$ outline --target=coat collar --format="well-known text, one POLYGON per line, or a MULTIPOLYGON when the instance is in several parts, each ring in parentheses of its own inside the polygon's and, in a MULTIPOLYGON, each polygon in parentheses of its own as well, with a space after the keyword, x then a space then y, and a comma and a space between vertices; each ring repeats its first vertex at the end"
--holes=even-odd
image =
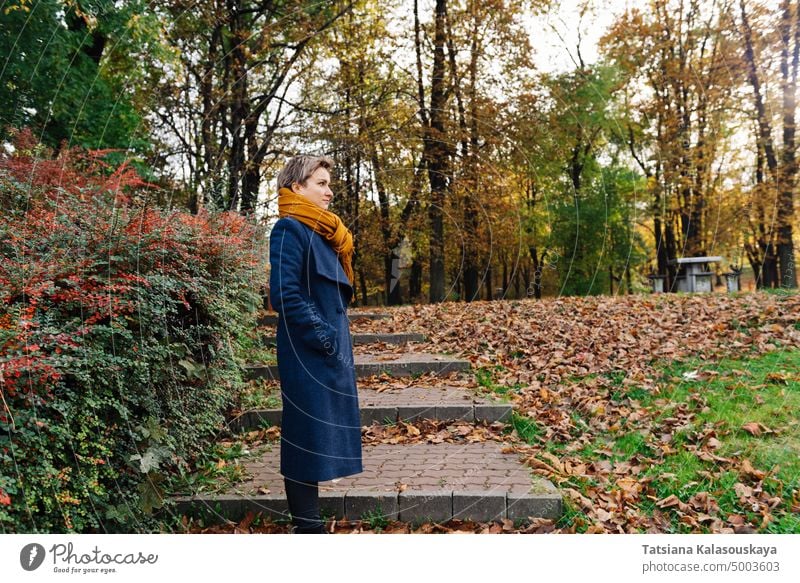
POLYGON ((326 278, 345 286, 350 290, 349 292, 352 296, 353 288, 335 252, 327 242, 319 235, 312 231, 310 235, 311 247, 317 274, 322 277, 326 278))

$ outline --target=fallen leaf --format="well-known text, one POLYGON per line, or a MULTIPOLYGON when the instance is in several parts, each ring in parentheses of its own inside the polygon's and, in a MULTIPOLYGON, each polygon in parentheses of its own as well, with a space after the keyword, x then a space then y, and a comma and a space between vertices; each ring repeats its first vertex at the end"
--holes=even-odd
POLYGON ((750 434, 757 437, 763 434, 769 434, 774 432, 761 423, 755 422, 750 422, 743 425, 741 428, 750 434))
POLYGON ((760 436, 762 432, 759 423, 751 422, 743 425, 742 428, 743 429, 752 435, 756 436, 760 436))
POLYGON ((766 475, 766 473, 760 470, 756 470, 748 459, 744 459, 741 464, 740 471, 742 475, 747 477, 758 481, 763 480, 766 475))

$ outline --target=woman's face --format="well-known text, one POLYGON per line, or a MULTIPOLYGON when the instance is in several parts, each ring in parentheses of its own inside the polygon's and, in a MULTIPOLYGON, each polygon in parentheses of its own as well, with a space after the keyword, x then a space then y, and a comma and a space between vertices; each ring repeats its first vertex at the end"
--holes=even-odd
POLYGON ((330 181, 330 175, 327 169, 319 166, 306 181, 306 187, 296 182, 292 184, 292 190, 298 194, 305 196, 313 203, 322 208, 327 210, 333 196, 333 194, 329 187, 330 181))

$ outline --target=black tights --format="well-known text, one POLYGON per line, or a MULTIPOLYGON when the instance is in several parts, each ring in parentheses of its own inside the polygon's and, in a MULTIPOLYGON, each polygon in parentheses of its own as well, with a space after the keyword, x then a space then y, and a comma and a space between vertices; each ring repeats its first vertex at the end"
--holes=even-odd
POLYGON ((284 477, 286 495, 293 523, 295 527, 295 533, 324 533, 324 523, 320 517, 318 485, 318 481, 304 482, 291 479, 284 477))

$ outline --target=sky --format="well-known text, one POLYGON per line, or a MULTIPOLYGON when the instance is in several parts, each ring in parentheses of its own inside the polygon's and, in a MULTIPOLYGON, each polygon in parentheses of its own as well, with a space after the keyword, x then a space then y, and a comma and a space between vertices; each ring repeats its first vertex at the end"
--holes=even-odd
POLYGON ((553 3, 553 7, 548 13, 528 19, 527 27, 532 45, 535 49, 534 61, 540 70, 547 73, 564 72, 575 67, 578 62, 577 47, 580 41, 580 52, 585 64, 595 63, 598 57, 597 46, 599 40, 611 25, 615 17, 627 9, 646 4, 643 0, 590 0, 588 10, 581 19, 579 6, 587 0, 561 0, 553 3))

